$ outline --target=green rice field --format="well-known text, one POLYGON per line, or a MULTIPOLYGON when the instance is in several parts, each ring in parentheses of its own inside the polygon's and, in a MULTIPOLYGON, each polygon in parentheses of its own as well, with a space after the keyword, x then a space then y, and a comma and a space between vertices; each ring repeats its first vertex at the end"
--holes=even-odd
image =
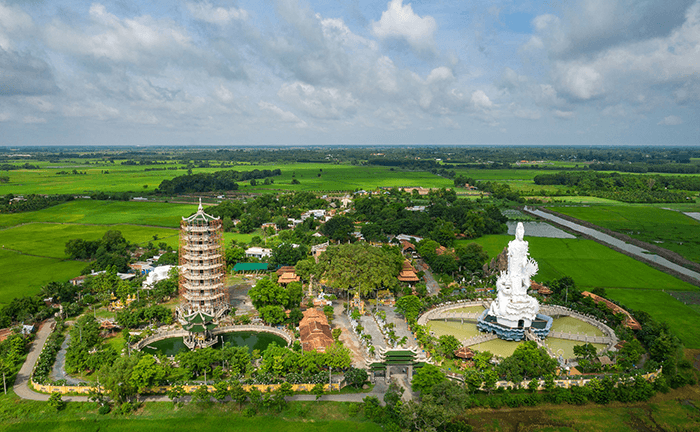
MULTIPOLYGON (((25 194, 34 193, 57 194, 65 193, 86 194, 97 191, 113 192, 138 191, 148 192, 157 188, 163 180, 186 174, 185 169, 171 170, 145 171, 153 167, 115 164, 82 165, 78 164, 74 165, 63 162, 57 165, 39 164, 43 168, 34 170, 18 170, 6 172, 10 179, 8 183, 0 184, 0 194, 25 194), (87 174, 83 175, 68 174, 56 175, 61 171, 71 171, 74 169, 87 174)), ((275 184, 253 187, 246 183, 240 183, 239 191, 245 192, 283 190, 325 191, 352 191, 358 189, 371 189, 394 186, 453 187, 453 182, 449 179, 425 172, 393 170, 389 167, 341 165, 310 163, 296 163, 276 165, 240 165, 223 168, 244 171, 256 169, 281 169, 282 175, 273 178, 275 184), (301 184, 291 185, 292 179, 298 180, 301 184)), ((193 168, 193 173, 221 171, 221 167, 215 168, 193 168)), ((179 164, 170 164, 165 167, 182 166, 179 164)))
POLYGON ((42 286, 52 281, 66 281, 79 275, 81 270, 87 266, 84 262, 26 255, 21 253, 4 250, 0 250, 0 278, 3 282, 0 288, 0 306, 10 302, 13 298, 34 295, 40 292, 42 286))
POLYGON ((185 217, 196 211, 197 206, 193 204, 180 204, 153 202, 111 201, 81 200, 81 199, 54 206, 37 211, 11 214, 0 214, 0 227, 7 227, 32 222, 45 222, 91 224, 128 224, 149 225, 173 228, 179 228, 181 217, 185 217))
MULTIPOLYGON (((578 286, 585 289, 596 287, 690 291, 700 290, 700 288, 687 283, 597 243, 591 240, 581 239, 561 239, 534 237, 527 237, 527 232, 525 238, 530 244, 530 255, 539 263, 539 273, 532 279, 542 282, 567 276, 572 277, 578 286)), ((504 235, 490 235, 473 240, 460 240, 456 243, 468 243, 473 241, 482 245, 490 257, 495 257, 512 240, 512 236, 504 235)))
POLYGON ((619 302, 626 307, 635 310, 641 310, 647 312, 655 319, 662 322, 666 322, 687 348, 700 348, 700 332, 698 328, 700 321, 700 312, 676 299, 666 292, 655 290, 640 290, 606 289, 607 296, 619 302))
MULTIPOLYGON (((677 253, 694 262, 700 262, 700 222, 678 211, 671 210, 656 206, 628 205, 621 205, 607 206, 597 205, 588 207, 578 206, 574 207, 562 206, 551 206, 551 210, 577 218, 614 231, 628 235, 636 239, 651 243, 677 253)), ((700 211, 700 206, 695 205, 693 211, 700 211)))
POLYGON ((164 242, 175 249, 178 245, 178 230, 174 229, 146 227, 122 224, 116 225, 87 225, 43 223, 31 223, 5 229, 0 231, 0 244, 3 248, 18 251, 27 254, 45 257, 62 258, 67 258, 65 254, 65 243, 72 239, 79 238, 87 240, 99 240, 107 230, 116 230, 121 231, 123 236, 132 243, 145 244, 151 241, 164 242), (158 236, 157 240, 152 239, 154 235, 158 236))

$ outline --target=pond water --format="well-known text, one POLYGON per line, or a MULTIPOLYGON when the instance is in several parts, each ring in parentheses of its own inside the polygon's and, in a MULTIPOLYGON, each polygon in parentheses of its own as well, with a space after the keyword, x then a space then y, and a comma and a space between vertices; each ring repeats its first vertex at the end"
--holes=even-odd
MULTIPOLYGON (((473 321, 462 324, 458 321, 431 320, 427 323, 435 336, 452 335, 461 341, 481 334, 473 321)), ((552 330, 575 333, 581 333, 590 335, 603 336, 603 334, 598 328, 578 319, 567 316, 553 319, 552 330)), ((481 351, 489 351, 502 357, 509 357, 522 342, 507 341, 499 339, 493 340, 470 346, 473 349, 481 351)), ((547 337, 544 342, 557 354, 561 349, 565 358, 574 358, 573 346, 584 344, 583 342, 547 337)), ((607 347, 603 344, 592 344, 600 351, 607 347)))
MULTIPOLYGON (((565 238, 572 239, 577 237, 545 222, 523 222, 526 236, 534 237, 557 238, 565 238)), ((515 235, 517 224, 517 222, 511 221, 506 222, 508 229, 508 235, 515 235)))
MULTIPOLYGON (((232 332, 221 335, 220 340, 214 347, 219 349, 225 342, 229 342, 235 346, 246 346, 251 351, 256 349, 262 351, 266 349, 268 345, 274 342, 281 346, 287 346, 286 341, 281 337, 265 332, 232 332)), ((165 339, 151 343, 148 347, 144 347, 142 351, 152 354, 161 353, 170 356, 176 355, 179 352, 188 350, 181 337, 165 339)))
POLYGON ((565 332, 586 334, 590 336, 604 336, 604 334, 601 330, 594 326, 581 320, 567 316, 565 317, 555 318, 552 325, 551 330, 565 332))
POLYGON ((474 305, 476 306, 471 306, 463 307, 455 309, 450 309, 449 312, 475 313, 479 312, 481 312, 486 309, 483 306, 479 305, 474 305))

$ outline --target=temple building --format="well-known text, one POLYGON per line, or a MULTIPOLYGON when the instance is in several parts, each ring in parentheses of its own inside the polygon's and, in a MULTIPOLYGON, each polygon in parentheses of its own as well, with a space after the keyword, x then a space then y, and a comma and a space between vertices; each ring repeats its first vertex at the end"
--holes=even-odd
POLYGON ((179 255, 179 290, 182 301, 178 311, 180 321, 189 323, 196 316, 198 320, 203 316, 209 317, 213 320, 221 317, 229 308, 228 296, 224 286, 226 271, 222 224, 220 218, 209 215, 204 212, 200 200, 198 211, 193 215, 187 218, 183 218, 181 223, 179 255))

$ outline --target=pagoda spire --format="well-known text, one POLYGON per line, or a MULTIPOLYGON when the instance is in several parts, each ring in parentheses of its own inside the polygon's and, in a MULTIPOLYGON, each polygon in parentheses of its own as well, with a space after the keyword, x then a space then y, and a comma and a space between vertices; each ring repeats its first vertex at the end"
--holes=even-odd
POLYGON ((198 212, 203 212, 202 202, 201 197, 199 197, 199 201, 198 212))

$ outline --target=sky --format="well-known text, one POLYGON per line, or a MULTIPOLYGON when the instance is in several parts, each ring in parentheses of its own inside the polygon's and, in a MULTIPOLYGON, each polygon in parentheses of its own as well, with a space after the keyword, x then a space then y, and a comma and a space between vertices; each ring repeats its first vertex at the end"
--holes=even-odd
POLYGON ((301 0, 179 1, 0 0, 0 146, 71 145, 389 145, 413 144, 486 145, 700 145, 700 0, 464 1, 305 1, 301 0))

